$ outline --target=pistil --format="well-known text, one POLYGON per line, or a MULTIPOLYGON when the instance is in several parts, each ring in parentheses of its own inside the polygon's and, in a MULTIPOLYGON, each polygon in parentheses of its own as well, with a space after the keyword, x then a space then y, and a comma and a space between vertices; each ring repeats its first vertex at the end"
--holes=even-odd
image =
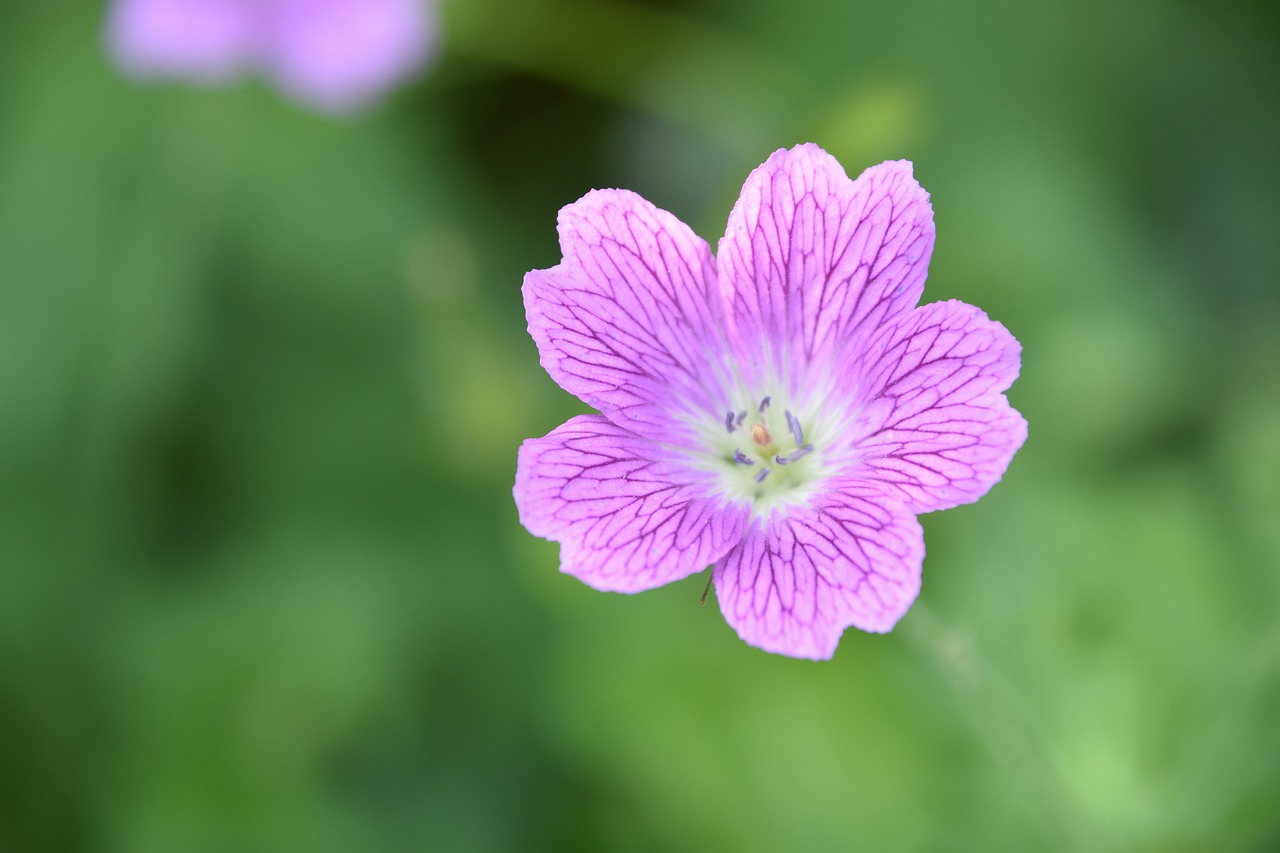
POLYGON ((814 481, 816 473, 810 463, 796 464, 815 451, 815 444, 806 443, 806 432, 797 413, 780 404, 777 415, 770 411, 774 400, 772 394, 760 397, 754 412, 750 409, 725 408, 722 423, 732 437, 721 444, 721 460, 738 473, 730 476, 735 488, 758 508, 772 506, 778 501, 802 500, 814 481), (750 437, 737 437, 739 427, 750 437))

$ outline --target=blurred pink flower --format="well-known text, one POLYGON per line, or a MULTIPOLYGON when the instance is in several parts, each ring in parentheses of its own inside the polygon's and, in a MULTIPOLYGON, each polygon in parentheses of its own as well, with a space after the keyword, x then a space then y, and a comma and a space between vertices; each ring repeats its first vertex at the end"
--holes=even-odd
POLYGON ((327 112, 344 113, 362 108, 399 82, 423 68, 434 56, 438 42, 433 0, 116 0, 108 15, 105 38, 112 58, 126 73, 141 78, 183 78, 214 85, 254 71, 262 74, 284 93, 302 104, 327 112))

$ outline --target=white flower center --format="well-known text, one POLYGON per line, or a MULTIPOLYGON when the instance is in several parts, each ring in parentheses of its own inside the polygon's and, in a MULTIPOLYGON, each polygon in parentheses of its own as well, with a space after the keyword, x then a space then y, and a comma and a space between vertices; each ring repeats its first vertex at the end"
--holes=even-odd
POLYGON ((766 516, 776 509, 805 503, 825 476, 821 450, 822 437, 810 428, 820 425, 810 411, 794 411, 771 396, 765 396, 747 405, 726 410, 723 420, 713 430, 707 424, 700 430, 705 450, 698 460, 699 466, 711 473, 718 490, 729 499, 751 503, 753 516, 766 516))

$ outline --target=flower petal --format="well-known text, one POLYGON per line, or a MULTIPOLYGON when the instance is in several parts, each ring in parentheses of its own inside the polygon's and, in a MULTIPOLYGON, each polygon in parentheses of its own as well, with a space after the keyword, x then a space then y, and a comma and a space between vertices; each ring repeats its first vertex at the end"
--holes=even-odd
POLYGON ((729 322, 742 371, 758 383, 778 377, 790 382, 792 391, 810 390, 841 352, 853 352, 881 325, 912 309, 921 297, 935 235, 929 196, 915 180, 910 161, 887 162, 864 171, 856 181, 849 180, 839 163, 816 145, 808 144, 776 152, 748 177, 719 246, 720 283, 730 307, 729 322))
POLYGON ((263 60, 276 85, 301 102, 329 112, 341 113, 357 110, 426 63, 436 47, 433 4, 420 0, 276 0, 271 9, 263 60))
POLYGON ((522 524, 535 535, 561 542, 561 570, 598 589, 634 593, 678 580, 706 568, 741 540, 747 517, 747 508, 707 496, 691 473, 674 461, 653 458, 661 449, 596 414, 575 417, 543 438, 527 440, 520 448, 514 493, 522 524))
POLYGON ((672 432, 681 426, 680 412, 720 416, 725 405, 722 337, 714 314, 715 270, 709 247, 678 219, 631 192, 619 190, 594 191, 560 211, 559 232, 564 261, 553 268, 527 273, 523 289, 530 333, 538 346, 543 366, 558 384, 621 425, 652 439, 681 442, 672 432))
POLYGON ((212 83, 230 79, 253 62, 257 35, 256 29, 257 13, 251 6, 232 0, 117 0, 108 13, 105 36, 108 48, 116 63, 126 72, 142 77, 185 77, 212 83))
POLYGON ((851 436, 851 450, 857 461, 854 476, 877 480, 897 490, 912 512, 929 512, 975 501, 997 483, 1028 434, 1026 422, 1003 395, 1019 373, 1021 346, 1002 324, 989 319, 979 308, 951 300, 923 306, 881 334, 869 347, 869 357, 860 367, 862 375, 858 393, 860 408, 851 436))
POLYGON ((907 610, 919 592, 924 547, 921 527, 913 514, 871 485, 854 483, 846 491, 827 494, 818 505, 775 516, 751 527, 741 545, 716 564, 714 574, 718 600, 725 618, 745 642, 771 652, 805 658, 830 659, 844 629, 851 625, 870 632, 887 632, 907 610))

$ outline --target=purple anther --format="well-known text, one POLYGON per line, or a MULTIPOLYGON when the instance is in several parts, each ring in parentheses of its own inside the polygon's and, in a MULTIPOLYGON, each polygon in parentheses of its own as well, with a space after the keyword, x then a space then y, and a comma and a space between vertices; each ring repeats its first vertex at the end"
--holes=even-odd
POLYGON ((808 444, 801 447, 789 455, 788 461, 795 461, 813 452, 814 448, 813 444, 808 444))
POLYGON ((726 415, 725 422, 726 430, 730 433, 734 432, 735 424, 735 414, 730 410, 726 415))
POLYGON ((743 410, 738 413, 736 420, 736 426, 741 426, 745 420, 747 415, 747 411, 743 410))
POLYGON ((763 468, 754 478, 755 483, 761 483, 768 476, 770 472, 770 468, 763 468))
POLYGON ((803 430, 799 421, 788 409, 785 413, 788 425, 795 439, 796 444, 802 446, 804 442, 803 430))
POLYGON ((747 456, 739 449, 735 449, 734 454, 734 461, 737 463, 750 466, 755 464, 754 460, 747 456))
POLYGON ((775 460, 776 464, 781 465, 785 465, 789 464, 790 460, 789 458, 780 455, 776 455, 775 460))
POLYGON ((759 413, 763 413, 768 407, 771 401, 771 396, 765 396, 759 405, 758 410, 759 413))

